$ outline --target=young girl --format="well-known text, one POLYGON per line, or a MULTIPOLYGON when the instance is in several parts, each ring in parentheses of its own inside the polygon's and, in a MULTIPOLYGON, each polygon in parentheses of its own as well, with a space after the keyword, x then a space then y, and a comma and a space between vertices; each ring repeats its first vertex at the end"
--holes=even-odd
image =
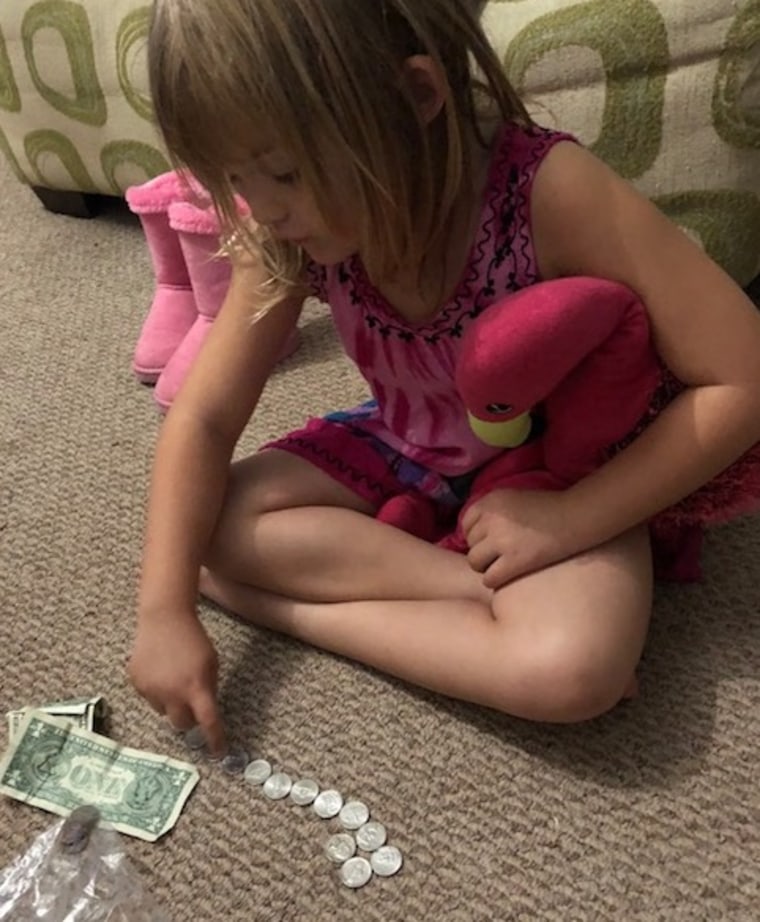
MULTIPOLYGON (((234 270, 230 291, 206 345, 163 425, 153 475, 131 677, 138 691, 178 729, 200 724, 214 753, 226 745, 216 702, 217 659, 195 610, 198 591, 253 623, 289 634, 434 690, 533 720, 576 721, 599 715, 632 691, 653 603, 649 521, 717 477, 760 439, 760 316, 738 287, 656 209, 569 136, 533 126, 479 26, 471 0, 156 0, 150 42, 151 87, 161 128, 172 155, 210 190, 231 233, 234 270), (473 311, 536 281, 578 275, 615 279, 636 291, 646 305, 659 357, 685 387, 639 437, 600 469, 562 493, 496 490, 473 505, 463 522, 470 553, 459 555, 376 520, 375 513, 388 498, 415 488, 444 505, 462 504, 474 471, 497 451, 474 444, 452 380, 461 335, 473 311), (233 465, 232 452, 259 399, 265 382, 310 292, 329 302, 344 347, 366 377, 377 402, 309 425, 233 465), (247 199, 255 223, 243 226, 232 203, 235 192, 247 199)), ((735 499, 752 500, 746 463, 731 474, 735 499)))

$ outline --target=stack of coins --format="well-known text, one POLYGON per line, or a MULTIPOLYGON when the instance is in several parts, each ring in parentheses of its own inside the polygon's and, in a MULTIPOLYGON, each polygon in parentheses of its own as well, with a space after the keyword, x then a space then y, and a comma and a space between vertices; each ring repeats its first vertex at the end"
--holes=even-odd
POLYGON ((331 836, 326 843, 325 851, 329 859, 340 866, 339 874, 342 881, 349 888, 356 889, 365 885, 373 876, 390 877, 399 871, 403 863, 402 854, 398 848, 386 844, 387 832, 383 823, 371 820, 369 808, 362 801, 348 801, 337 815, 345 831, 331 836), (357 849, 369 856, 356 855, 357 849))
POLYGON ((403 855, 399 849, 387 843, 387 830, 383 824, 371 818, 369 806, 358 800, 345 800, 340 792, 334 789, 321 789, 317 782, 309 778, 298 778, 294 781, 288 773, 275 769, 268 760, 259 757, 251 761, 244 749, 230 748, 223 758, 216 760, 209 759, 203 734, 198 726, 184 734, 184 743, 189 751, 213 761, 218 761, 223 771, 230 775, 241 775, 248 784, 260 788, 264 796, 273 801, 287 801, 304 808, 308 806, 317 817, 328 821, 336 818, 343 830, 330 836, 325 845, 325 855, 338 869, 339 878, 346 887, 357 889, 366 885, 374 876, 390 877, 398 873, 403 864, 403 855))

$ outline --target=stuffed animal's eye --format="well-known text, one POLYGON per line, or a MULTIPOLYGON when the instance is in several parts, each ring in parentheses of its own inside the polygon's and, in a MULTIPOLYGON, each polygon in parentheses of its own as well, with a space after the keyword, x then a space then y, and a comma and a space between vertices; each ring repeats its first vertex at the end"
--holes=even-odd
POLYGON ((487 412, 493 414, 501 414, 505 413, 512 412, 513 406, 508 404, 492 403, 486 407, 487 412))

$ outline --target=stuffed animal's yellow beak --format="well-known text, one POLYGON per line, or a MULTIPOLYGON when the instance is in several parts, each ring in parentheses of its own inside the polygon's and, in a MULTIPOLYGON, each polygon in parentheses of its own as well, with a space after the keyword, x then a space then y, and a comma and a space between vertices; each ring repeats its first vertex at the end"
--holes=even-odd
POLYGON ((494 422, 485 421, 476 417, 471 413, 467 413, 471 429, 480 440, 489 446, 503 448, 514 448, 523 444, 529 438, 532 422, 530 414, 526 413, 509 420, 494 422))

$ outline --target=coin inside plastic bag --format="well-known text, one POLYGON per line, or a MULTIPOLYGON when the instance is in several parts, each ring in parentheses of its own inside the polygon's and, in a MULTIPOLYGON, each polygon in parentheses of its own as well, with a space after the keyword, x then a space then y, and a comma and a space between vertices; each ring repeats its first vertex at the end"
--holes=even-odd
POLYGON ((62 851, 69 855, 75 855, 84 851, 89 843, 90 837, 100 820, 100 811, 94 806, 84 805, 74 810, 64 822, 59 835, 58 842, 62 851))
POLYGON ((132 922, 170 922, 169 916, 144 887, 142 879, 124 851, 123 841, 113 829, 92 824, 94 814, 92 808, 85 808, 72 824, 71 818, 59 821, 36 838, 26 853, 18 857, 14 863, 0 872, 0 918, 10 920, 34 920, 38 922, 93 922, 97 920, 128 920, 132 922), (65 842, 72 848, 77 848, 84 840, 86 849, 78 853, 63 847, 65 842), (89 836, 85 839, 83 831, 88 828, 89 836))

